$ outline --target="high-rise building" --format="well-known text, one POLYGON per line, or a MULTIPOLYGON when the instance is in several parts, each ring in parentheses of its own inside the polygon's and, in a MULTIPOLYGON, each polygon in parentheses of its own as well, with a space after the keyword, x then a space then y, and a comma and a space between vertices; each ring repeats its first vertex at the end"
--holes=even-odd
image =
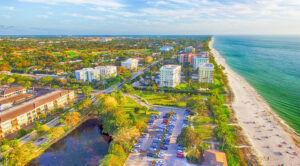
POLYGON ((115 66, 97 66, 99 67, 91 68, 84 68, 80 70, 76 70, 75 72, 75 76, 77 81, 87 81, 92 82, 94 80, 100 80, 100 78, 105 78, 105 79, 116 76, 117 72, 117 67, 115 66))
POLYGON ((121 62, 121 66, 125 67, 126 68, 132 70, 137 70, 138 64, 138 60, 133 58, 130 58, 125 61, 121 62))
POLYGON ((213 83, 214 73, 214 65, 210 63, 205 63, 207 64, 203 64, 199 66, 198 71, 198 81, 201 83, 213 83))
POLYGON ((209 63, 209 58, 208 54, 196 54, 198 55, 194 55, 193 58, 193 69, 196 70, 202 65, 208 63, 209 63))
POLYGON ((190 52, 186 54, 180 54, 178 57, 179 64, 180 63, 186 63, 193 64, 193 59, 194 53, 190 52))
POLYGON ((164 65, 160 70, 160 87, 175 87, 180 84, 180 79, 181 79, 180 75, 181 71, 181 66, 177 65, 164 65))
POLYGON ((195 48, 192 46, 187 47, 185 49, 185 53, 191 53, 189 52, 195 53, 195 48))

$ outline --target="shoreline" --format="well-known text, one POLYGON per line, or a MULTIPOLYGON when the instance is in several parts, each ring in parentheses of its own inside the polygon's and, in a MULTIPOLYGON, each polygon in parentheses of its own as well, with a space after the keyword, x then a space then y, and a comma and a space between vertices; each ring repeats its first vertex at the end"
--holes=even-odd
POLYGON ((234 95, 234 99, 232 105, 238 124, 242 129, 252 148, 263 165, 277 165, 281 164, 290 165, 300 165, 300 160, 294 153, 300 154, 299 144, 300 140, 299 135, 278 116, 257 92, 245 79, 234 71, 227 65, 225 60, 213 46, 214 40, 213 36, 209 44, 211 52, 214 56, 217 63, 225 67, 224 73, 228 76, 229 85, 234 95))

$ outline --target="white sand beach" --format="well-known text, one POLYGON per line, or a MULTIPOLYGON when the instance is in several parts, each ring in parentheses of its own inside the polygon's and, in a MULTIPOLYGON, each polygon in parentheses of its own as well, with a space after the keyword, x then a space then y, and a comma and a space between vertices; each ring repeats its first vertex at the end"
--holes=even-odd
POLYGON ((225 72, 228 76, 229 84, 235 96, 232 106, 239 124, 242 128, 245 135, 248 139, 250 144, 263 165, 270 166, 276 166, 283 164, 286 166, 300 166, 300 150, 292 138, 293 136, 299 139, 299 137, 292 133, 291 129, 285 125, 283 121, 276 115, 270 107, 249 83, 242 77, 235 72, 226 64, 225 59, 221 56, 217 50, 213 49, 214 37, 210 43, 210 47, 217 63, 225 67, 225 72))

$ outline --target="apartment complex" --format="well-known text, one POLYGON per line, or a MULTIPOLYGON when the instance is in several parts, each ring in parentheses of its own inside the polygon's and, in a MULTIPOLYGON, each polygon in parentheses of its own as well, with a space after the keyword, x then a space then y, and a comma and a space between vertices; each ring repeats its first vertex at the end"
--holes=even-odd
POLYGON ((195 48, 192 46, 187 47, 185 49, 185 53, 191 53, 189 52, 195 53, 195 48))
POLYGON ((196 54, 198 55, 194 55, 193 58, 193 64, 192 62, 193 66, 193 69, 196 70, 202 65, 208 63, 209 63, 209 55, 207 54, 196 54))
POLYGON ((115 66, 97 66, 99 67, 91 68, 84 68, 80 70, 76 70, 75 72, 75 76, 77 81, 87 81, 92 82, 94 80, 100 80, 100 78, 105 78, 105 79, 116 76, 117 74, 117 67, 115 66))
POLYGON ((125 61, 121 62, 121 66, 125 67, 126 68, 132 70, 137 70, 138 64, 138 60, 133 58, 130 58, 125 61))
POLYGON ((14 87, 1 87, 0 90, 0 97, 5 98, 19 94, 26 93, 26 88, 25 88, 21 86, 18 86, 14 87))
POLYGON ((225 153, 213 150, 205 150, 204 153, 204 160, 203 165, 208 166, 227 166, 227 162, 226 155, 225 153))
POLYGON ((21 127, 26 125, 37 120, 42 113, 47 113, 49 110, 57 108, 61 108, 75 99, 75 95, 74 91, 64 90, 57 90, 59 91, 54 91, 38 97, 31 100, 25 103, 16 106, 6 110, 0 113, 0 137, 4 137, 5 135, 16 131, 20 129, 21 127))
POLYGON ((186 63, 193 64, 193 60, 194 54, 193 52, 190 52, 186 54, 180 54, 178 57, 178 59, 179 63, 183 64, 186 63))
POLYGON ((175 49, 171 46, 164 46, 159 49, 161 51, 173 51, 175 49))
POLYGON ((30 94, 20 93, 22 94, 17 94, 14 96, 9 97, 5 98, 0 98, 0 112, 13 106, 13 105, 24 101, 27 100, 33 96, 34 95, 30 94))
POLYGON ((175 87, 180 84, 180 80, 181 66, 175 65, 165 65, 161 67, 160 72, 160 87, 175 87))
POLYGON ((205 64, 200 65, 199 69, 198 67, 198 81, 201 83, 213 83, 214 73, 214 65, 210 63, 207 63, 205 64))

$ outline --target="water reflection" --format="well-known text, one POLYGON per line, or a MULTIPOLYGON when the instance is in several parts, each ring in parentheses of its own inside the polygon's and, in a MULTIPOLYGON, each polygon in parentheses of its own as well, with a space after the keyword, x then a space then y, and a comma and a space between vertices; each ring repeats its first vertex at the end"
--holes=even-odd
POLYGON ((32 161, 27 165, 34 166, 73 166, 98 165, 98 161, 106 155, 108 151, 110 138, 109 136, 102 134, 100 124, 98 120, 94 119, 85 122, 63 139, 54 144, 43 153, 40 157, 32 161))

